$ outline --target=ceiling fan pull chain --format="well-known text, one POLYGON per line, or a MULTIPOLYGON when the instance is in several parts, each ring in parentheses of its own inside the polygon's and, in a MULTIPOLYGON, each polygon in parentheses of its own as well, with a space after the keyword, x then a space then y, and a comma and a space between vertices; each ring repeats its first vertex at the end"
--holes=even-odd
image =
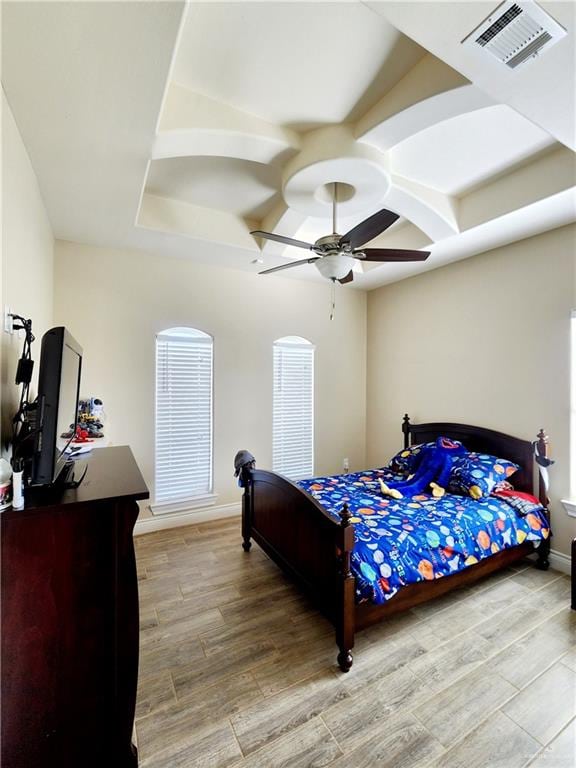
POLYGON ((335 280, 331 280, 331 286, 330 309, 330 320, 333 321, 335 314, 335 280))

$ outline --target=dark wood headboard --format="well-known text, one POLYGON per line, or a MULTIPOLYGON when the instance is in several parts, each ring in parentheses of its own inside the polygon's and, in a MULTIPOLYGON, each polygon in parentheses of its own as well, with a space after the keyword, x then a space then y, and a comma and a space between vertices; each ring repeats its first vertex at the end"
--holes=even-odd
MULTIPOLYGON (((404 448, 420 443, 433 441, 441 435, 462 442, 466 449, 472 451, 486 453, 515 462, 521 468, 509 479, 516 489, 522 491, 534 494, 537 487, 536 483, 537 477, 532 442, 486 428, 469 425, 453 423, 436 423, 412 424, 407 414, 403 418, 402 430, 404 434, 404 448)), ((540 500, 544 505, 547 501, 543 488, 539 487, 540 500)))

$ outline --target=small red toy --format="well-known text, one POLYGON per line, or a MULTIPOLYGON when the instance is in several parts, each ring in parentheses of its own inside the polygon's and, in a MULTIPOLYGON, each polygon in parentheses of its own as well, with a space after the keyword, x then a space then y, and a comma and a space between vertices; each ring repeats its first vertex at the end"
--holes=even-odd
POLYGON ((74 438, 74 442, 78 443, 82 443, 93 442, 93 439, 89 437, 89 433, 87 429, 83 429, 78 425, 76 429, 76 434, 74 438))

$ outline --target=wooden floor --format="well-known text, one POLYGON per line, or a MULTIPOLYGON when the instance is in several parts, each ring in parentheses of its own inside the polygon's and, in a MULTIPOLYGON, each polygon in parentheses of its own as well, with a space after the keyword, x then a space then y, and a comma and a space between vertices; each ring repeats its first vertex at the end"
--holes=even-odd
POLYGON ((254 544, 250 555, 241 550, 238 520, 163 531, 137 538, 142 632, 136 730, 141 766, 160 768, 222 768, 344 767, 441 768, 568 768, 576 765, 576 612, 569 610, 569 578, 555 571, 541 572, 530 566, 507 571, 358 634, 353 668, 346 676, 337 670, 333 629, 254 544))

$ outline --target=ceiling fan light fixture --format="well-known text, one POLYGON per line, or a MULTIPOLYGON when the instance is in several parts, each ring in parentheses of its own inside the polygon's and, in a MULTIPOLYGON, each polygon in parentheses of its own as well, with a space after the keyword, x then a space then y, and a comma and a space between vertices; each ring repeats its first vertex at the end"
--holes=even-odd
POLYGON ((331 280, 340 280, 346 277, 356 262, 353 257, 339 253, 335 253, 323 257, 314 262, 319 271, 322 276, 331 280))

